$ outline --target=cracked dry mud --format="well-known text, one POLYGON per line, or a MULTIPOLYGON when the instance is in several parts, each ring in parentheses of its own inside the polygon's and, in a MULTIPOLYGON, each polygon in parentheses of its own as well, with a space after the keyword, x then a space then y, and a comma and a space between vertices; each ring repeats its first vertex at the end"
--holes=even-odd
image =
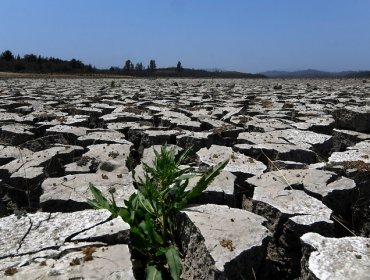
MULTIPOLYGON (((130 174, 133 167, 140 176, 143 162, 150 163, 154 157, 153 149, 165 143, 175 147, 178 153, 192 145, 192 153, 187 163, 201 171, 229 157, 229 164, 204 193, 178 216, 178 245, 182 253, 182 279, 369 279, 370 237, 370 84, 355 80, 258 80, 128 79, 116 80, 115 87, 110 87, 110 79, 2 79, 0 86, 0 279, 134 279, 136 267, 131 259, 129 244, 129 227, 120 219, 112 219, 106 210, 91 210, 85 199, 92 197, 87 187, 91 181, 106 194, 114 189, 119 204, 136 191, 130 174)), ((190 188, 197 182, 195 177, 189 184, 190 188)))

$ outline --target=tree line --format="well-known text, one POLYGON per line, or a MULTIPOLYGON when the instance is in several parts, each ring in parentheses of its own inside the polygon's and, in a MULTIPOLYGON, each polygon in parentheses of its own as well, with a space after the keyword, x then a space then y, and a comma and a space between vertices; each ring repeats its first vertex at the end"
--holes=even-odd
POLYGON ((97 69, 91 65, 86 65, 79 60, 75 59, 68 61, 57 58, 51 57, 44 57, 39 55, 31 54, 27 54, 22 57, 19 55, 15 56, 9 49, 0 54, 0 71, 7 72, 14 72, 37 73, 94 73, 97 69))
MULTIPOLYGON (((112 67, 109 69, 97 69, 90 64, 86 65, 79 60, 75 59, 67 60, 51 57, 45 57, 33 54, 27 54, 22 57, 19 55, 15 56, 9 49, 0 54, 0 71, 7 72, 43 73, 103 73, 108 72, 117 74, 140 75, 152 75, 156 73, 157 69, 156 61, 154 59, 150 60, 147 67, 141 62, 135 64, 135 66, 131 60, 126 60, 122 68, 118 67, 112 67)), ((179 61, 176 68, 176 72, 181 73, 183 68, 180 61, 179 61)))
POLYGON ((135 63, 129 59, 125 61, 121 67, 111 67, 108 69, 98 69, 90 64, 87 65, 80 61, 74 58, 70 60, 64 60, 52 57, 45 57, 33 54, 27 54, 22 57, 19 55, 14 55, 9 49, 0 54, 0 72, 36 73, 49 73, 72 74, 104 74, 121 75, 145 77, 147 76, 164 77, 198 77, 231 78, 260 78, 265 76, 238 72, 226 71, 212 71, 184 68, 180 61, 178 61, 175 67, 162 68, 158 68, 155 60, 151 59, 146 67, 142 62, 135 63))
MULTIPOLYGON (((139 62, 134 65, 134 63, 129 59, 127 60, 126 60, 122 69, 123 74, 142 76, 147 75, 160 75, 160 72, 163 72, 163 68, 161 69, 157 72, 157 68, 156 61, 152 58, 146 68, 143 63, 139 62)), ((173 72, 179 74, 183 72, 183 68, 181 63, 182 62, 178 61, 176 68, 173 68, 173 72)), ((120 69, 118 68, 111 67, 110 70, 113 71, 120 71, 120 69)))

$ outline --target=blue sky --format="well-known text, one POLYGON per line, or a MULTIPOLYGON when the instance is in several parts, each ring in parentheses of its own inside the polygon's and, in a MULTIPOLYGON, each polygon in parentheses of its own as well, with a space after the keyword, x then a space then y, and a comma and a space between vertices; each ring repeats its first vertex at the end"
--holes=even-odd
POLYGON ((159 67, 175 66, 179 59, 186 68, 215 68, 248 72, 258 72, 268 70, 295 70, 311 68, 330 71, 355 70, 370 69, 370 0, 364 0, 119 0, 0 0, 0 52, 9 49, 15 54, 22 55, 32 53, 69 59, 75 58, 99 67, 122 66, 126 59, 131 59, 134 63, 142 61, 146 66, 150 59, 155 59, 159 67))

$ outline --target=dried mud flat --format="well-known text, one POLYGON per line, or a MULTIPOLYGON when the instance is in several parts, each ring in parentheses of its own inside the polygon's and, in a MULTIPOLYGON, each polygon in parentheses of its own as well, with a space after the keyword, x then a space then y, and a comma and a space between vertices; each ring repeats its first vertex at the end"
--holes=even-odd
POLYGON ((360 80, 256 80, 128 79, 111 81, 102 79, 0 79, 0 278, 8 279, 135 279, 128 243, 128 226, 119 219, 111 219, 108 212, 89 209, 86 199, 91 197, 87 186, 91 181, 106 193, 114 187, 117 199, 121 203, 135 191, 127 162, 129 157, 135 161, 138 175, 143 162, 151 163, 154 149, 165 143, 176 146, 179 151, 193 145, 193 154, 188 164, 201 168, 212 166, 226 158, 231 158, 228 166, 194 205, 184 210, 179 217, 178 243, 183 253, 183 279, 370 279, 370 83, 360 80))

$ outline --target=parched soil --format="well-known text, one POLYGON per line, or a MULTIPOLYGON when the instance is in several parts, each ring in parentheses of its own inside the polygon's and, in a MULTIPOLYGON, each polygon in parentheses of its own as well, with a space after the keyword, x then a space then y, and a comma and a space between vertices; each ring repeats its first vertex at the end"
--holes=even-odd
MULTIPOLYGON (((88 187, 91 181, 106 195, 114 191, 119 206, 136 190, 132 177, 133 169, 137 177, 143 174, 142 163, 150 164, 154 158, 154 150, 165 144, 175 147, 178 152, 192 146, 191 154, 186 163, 201 172, 229 157, 229 165, 193 205, 181 212, 178 218, 177 242, 182 254, 182 278, 188 279, 323 279, 328 275, 333 279, 367 279, 370 265, 370 84, 359 80, 306 80, 156 79, 110 79, 24 76, 16 78, 2 73, 0 84, 0 279, 134 279, 140 275, 140 261, 131 256, 128 225, 118 218, 114 220, 106 210, 92 210, 86 200, 92 197, 88 187)), ((190 180, 189 189, 196 184, 190 180)))

